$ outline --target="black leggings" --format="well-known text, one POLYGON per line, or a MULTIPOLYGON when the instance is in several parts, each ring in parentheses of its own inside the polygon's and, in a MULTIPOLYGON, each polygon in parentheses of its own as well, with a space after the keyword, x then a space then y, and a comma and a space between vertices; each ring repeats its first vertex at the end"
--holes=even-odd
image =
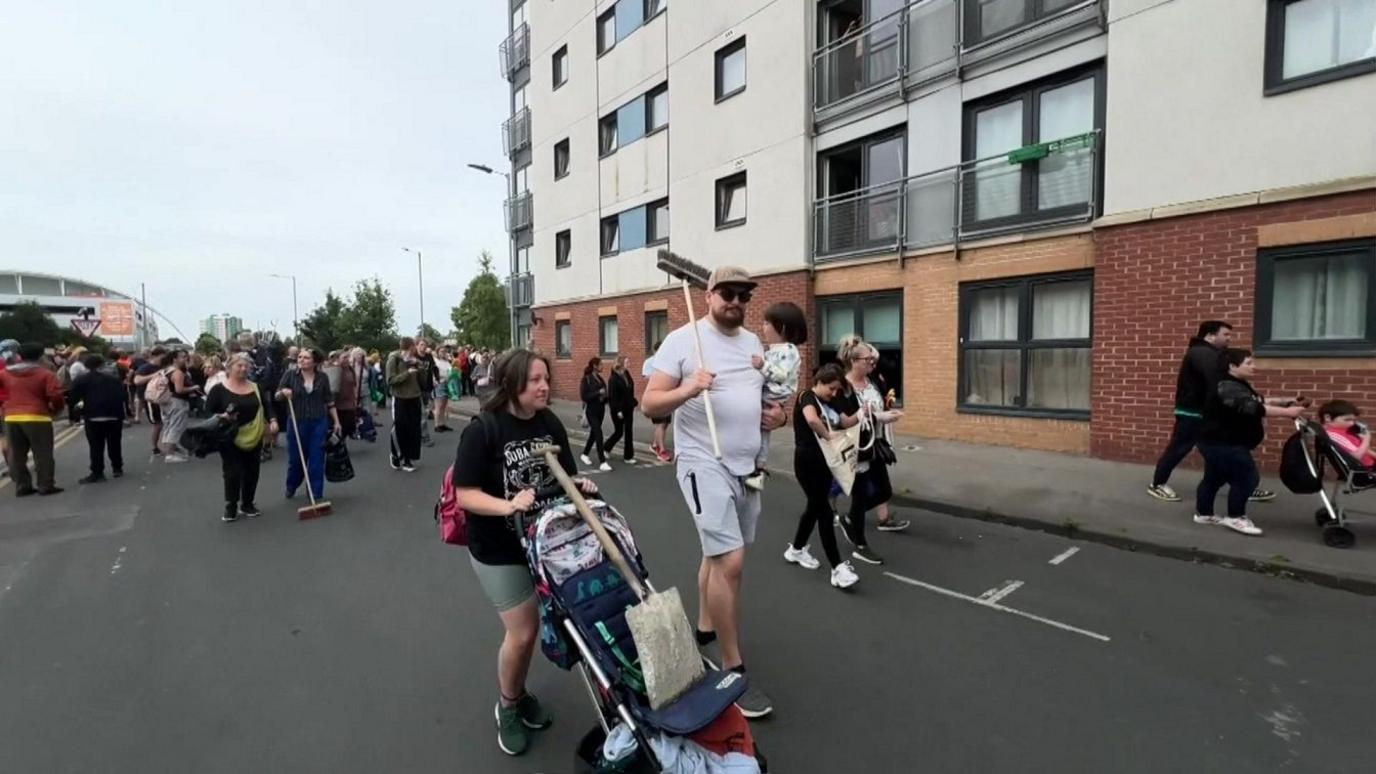
POLYGON ((599 462, 605 462, 606 458, 604 448, 604 442, 602 426, 605 412, 605 404, 598 404, 588 403, 586 415, 589 426, 589 436, 582 453, 586 457, 592 450, 596 449, 599 462))
POLYGON ((866 512, 888 502, 892 497, 892 489, 886 466, 872 459, 868 472, 857 473, 850 496, 850 508, 848 516, 850 540, 857 546, 866 546, 865 527, 866 512))
POLYGON ((833 568, 842 563, 833 526, 833 516, 828 497, 833 476, 820 452, 800 448, 794 450, 794 475, 802 487, 807 500, 806 508, 800 519, 792 545, 796 549, 801 549, 807 545, 813 529, 817 530, 826 558, 833 568))
POLYGON ((221 450, 224 485, 224 499, 227 504, 253 505, 260 474, 260 457, 258 447, 246 452, 231 444, 221 450))
POLYGON ((633 428, 634 408, 623 411, 613 410, 611 414, 614 430, 613 434, 605 443, 605 450, 610 453, 614 451, 617 443, 624 437, 624 460, 630 460, 634 459, 633 438, 633 428))

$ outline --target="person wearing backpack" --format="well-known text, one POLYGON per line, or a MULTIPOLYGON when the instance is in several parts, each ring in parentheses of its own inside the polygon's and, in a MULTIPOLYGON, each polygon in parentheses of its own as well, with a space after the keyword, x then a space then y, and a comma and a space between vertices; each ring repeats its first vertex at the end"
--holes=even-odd
MULTIPOLYGON (((557 482, 544 457, 533 453, 540 445, 557 444, 560 465, 570 476, 578 473, 566 429, 549 407, 551 365, 546 357, 523 348, 508 352, 491 365, 493 391, 482 406, 479 418, 464 429, 453 468, 452 482, 458 507, 465 513, 470 561, 481 587, 499 614, 506 631, 498 655, 498 700, 494 709, 500 748, 509 755, 521 755, 529 746, 528 729, 545 729, 552 723, 552 716, 526 688, 526 679, 539 636, 540 622, 533 581, 525 558, 515 517, 519 513, 538 514, 548 502, 560 496, 550 491, 557 482)), ((582 477, 574 480, 582 492, 591 495, 598 491, 594 483, 582 477)))
POLYGON ((149 398, 150 384, 159 378, 164 368, 171 364, 167 348, 158 346, 149 351, 147 360, 136 368, 132 381, 137 394, 141 397, 141 401, 152 429, 151 440, 153 460, 162 455, 162 451, 159 445, 163 427, 163 418, 161 405, 149 398))

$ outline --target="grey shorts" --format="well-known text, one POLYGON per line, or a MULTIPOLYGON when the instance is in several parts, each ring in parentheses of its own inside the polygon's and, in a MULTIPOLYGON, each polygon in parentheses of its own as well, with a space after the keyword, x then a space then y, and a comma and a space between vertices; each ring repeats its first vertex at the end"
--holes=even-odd
POLYGON ((470 561, 478 578, 480 586, 499 613, 513 609, 534 596, 534 587, 529 568, 524 565, 490 565, 482 563, 473 558, 470 553, 470 561))
POLYGON ((746 488, 740 478, 717 463, 680 463, 677 470, 677 477, 686 503, 694 518, 699 534, 704 556, 711 557, 719 556, 741 548, 754 541, 761 508, 760 492, 746 488))

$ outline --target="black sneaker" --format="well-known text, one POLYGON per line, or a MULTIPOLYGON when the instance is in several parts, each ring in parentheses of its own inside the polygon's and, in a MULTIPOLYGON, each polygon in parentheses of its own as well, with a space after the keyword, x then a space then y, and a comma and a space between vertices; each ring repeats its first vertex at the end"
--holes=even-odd
POLYGON ((900 519, 896 517, 891 517, 886 521, 878 521, 876 526, 879 531, 888 532, 898 532, 907 530, 911 525, 911 521, 904 519, 900 519))
POLYGON ((760 689, 756 686, 753 680, 748 680, 746 689, 743 695, 737 700, 736 705, 746 718, 755 719, 763 717, 773 712, 772 700, 760 689))
POLYGON ((91 474, 78 480, 78 483, 84 485, 100 483, 106 481, 106 478, 102 475, 91 474))
POLYGON ((233 522, 238 520, 239 514, 236 505, 233 503, 227 503, 221 517, 221 522, 233 522))
POLYGON ((17 497, 28 497, 37 494, 37 490, 31 486, 23 487, 17 488, 15 493, 17 497))
POLYGON ((54 486, 49 488, 36 490, 40 496, 49 496, 59 494, 65 491, 63 488, 54 486))
POLYGON ((852 556, 856 559, 872 565, 882 565, 884 560, 868 546, 855 546, 852 552, 852 556))
POLYGON ((122 468, 115 468, 112 472, 112 476, 117 479, 122 478, 124 474, 122 468))
POLYGON ((544 708, 535 696, 527 692, 517 701, 516 708, 523 724, 529 729, 542 730, 551 726, 553 722, 552 714, 544 708))
POLYGON ((256 518, 262 515, 262 513, 253 503, 247 503, 240 506, 237 510, 237 515, 241 517, 256 518))

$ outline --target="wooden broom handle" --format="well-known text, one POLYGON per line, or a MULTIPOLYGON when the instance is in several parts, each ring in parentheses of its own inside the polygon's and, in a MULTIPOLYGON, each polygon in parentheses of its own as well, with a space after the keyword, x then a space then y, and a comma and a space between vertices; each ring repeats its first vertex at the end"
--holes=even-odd
POLYGON ((596 536, 604 551, 639 599, 644 599, 648 593, 615 542, 599 519, 593 512, 575 483, 563 468, 557 455, 561 448, 554 446, 546 446, 541 449, 547 464, 580 515, 596 536))
MULTIPOLYGON (((690 287, 688 280, 684 279, 682 284, 687 312, 690 320, 690 326, 693 333, 696 353, 700 369, 709 370, 704 360, 702 342, 694 310, 690 287)), ((709 390, 705 390, 701 394, 704 404, 714 455, 719 461, 722 457, 717 428, 709 390)))

